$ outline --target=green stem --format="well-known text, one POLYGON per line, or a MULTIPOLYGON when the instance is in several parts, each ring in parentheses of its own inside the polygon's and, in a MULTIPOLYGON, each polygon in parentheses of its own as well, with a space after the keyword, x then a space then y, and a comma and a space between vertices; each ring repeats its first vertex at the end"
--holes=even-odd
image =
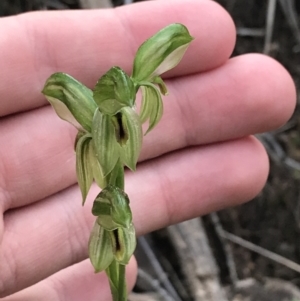
POLYGON ((120 295, 119 296, 119 300, 117 301, 127 301, 127 292, 125 278, 125 272, 126 266, 124 265, 118 264, 119 272, 119 291, 120 295))
MULTIPOLYGON (((114 260, 110 266, 106 270, 107 275, 109 279, 111 292, 112 293, 113 301, 127 301, 127 292, 125 278, 125 272, 126 266, 120 264, 114 260)), ((116 186, 124 190, 124 167, 119 160, 111 173, 108 178, 108 183, 116 186)))
POLYGON ((114 301, 127 301, 127 292, 125 278, 125 269, 126 269, 125 265, 120 264, 115 261, 113 261, 111 265, 106 269, 106 273, 108 277, 110 285, 111 292, 113 300, 114 301))

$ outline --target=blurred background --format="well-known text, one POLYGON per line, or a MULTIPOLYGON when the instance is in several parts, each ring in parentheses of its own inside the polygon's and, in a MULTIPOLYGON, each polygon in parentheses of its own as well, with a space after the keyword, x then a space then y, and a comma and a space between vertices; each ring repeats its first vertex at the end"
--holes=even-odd
MULTIPOLYGON (((300 116, 298 107, 291 120, 283 127, 273 132, 261 134, 259 138, 264 144, 269 154, 271 169, 267 185, 256 199, 244 205, 219 212, 161 230, 139 239, 139 245, 136 254, 140 265, 138 282, 129 300, 150 301, 159 300, 178 301, 300 301, 300 133, 300 116)), ((280 61, 290 72, 297 86, 299 103, 300 87, 300 0, 217 0, 221 5, 227 9, 234 19, 237 29, 237 42, 233 56, 251 52, 265 53, 280 61)), ((34 10, 54 10, 111 7, 131 4, 138 1, 124 0, 0 0, 0 16, 8 16, 34 10)))

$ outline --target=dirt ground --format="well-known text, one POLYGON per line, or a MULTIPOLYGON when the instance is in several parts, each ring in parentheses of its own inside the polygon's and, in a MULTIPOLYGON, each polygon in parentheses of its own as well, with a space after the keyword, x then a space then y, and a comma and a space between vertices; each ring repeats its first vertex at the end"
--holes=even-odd
MULTIPOLYGON (((269 148, 271 169, 267 185, 260 195, 253 201, 241 206, 225 210, 219 213, 222 225, 228 231, 253 243, 300 264, 300 163, 300 119, 299 108, 297 108, 294 115, 288 124, 281 129, 261 138, 269 148)), ((237 272, 240 279, 253 278, 260 280, 269 277, 285 280, 300 287, 300 274, 242 247, 232 244, 233 253, 237 268, 237 272)), ((293 77, 297 87, 299 98, 300 92, 300 48, 283 13, 282 9, 278 6, 276 12, 275 23, 270 55, 283 64, 289 71, 293 77)), ((265 29, 267 1, 257 0, 245 0, 241 1, 229 0, 218 0, 232 15, 238 28, 265 29)), ((46 4, 50 9, 63 8, 80 8, 77 0, 62 1, 56 0, 29 0, 25 1, 19 0, 0 0, 0 16, 8 15, 31 10, 42 9, 46 4)), ((224 250, 219 247, 218 240, 209 218, 204 216, 205 225, 210 237, 216 259, 220 267, 222 282, 225 286, 231 282, 228 269, 224 263, 224 250)), ((233 55, 238 55, 251 52, 262 52, 264 47, 264 36, 250 36, 238 35, 237 44, 233 55)), ((300 1, 296 1, 298 20, 300 24, 300 1)), ((116 0, 114 4, 118 5, 123 2, 116 0)), ((256 301, 264 300, 257 297, 256 301)))

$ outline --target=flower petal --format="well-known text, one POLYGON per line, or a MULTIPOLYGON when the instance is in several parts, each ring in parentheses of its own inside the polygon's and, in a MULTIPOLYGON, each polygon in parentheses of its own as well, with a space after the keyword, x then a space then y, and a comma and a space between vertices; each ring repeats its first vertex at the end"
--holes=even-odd
POLYGON ((151 80, 156 76, 161 74, 175 67, 180 61, 190 43, 193 39, 184 25, 178 23, 174 23, 164 28, 144 42, 139 48, 135 56, 132 77, 137 83, 146 80, 151 80))
POLYGON ((91 130, 91 126, 94 113, 97 107, 92 96, 92 91, 69 75, 62 73, 55 73, 49 77, 42 92, 51 104, 60 118, 69 122, 79 129, 83 128, 90 133, 91 130))
POLYGON ((125 106, 133 107, 135 99, 135 91, 134 84, 130 77, 119 67, 112 67, 108 72, 101 77, 94 88, 93 97, 99 108, 102 113, 106 114, 113 115, 120 111, 121 108, 125 106))
POLYGON ((95 223, 91 233, 88 246, 89 256, 96 273, 100 272, 106 269, 112 262, 114 258, 112 245, 110 235, 107 231, 96 222, 95 223))

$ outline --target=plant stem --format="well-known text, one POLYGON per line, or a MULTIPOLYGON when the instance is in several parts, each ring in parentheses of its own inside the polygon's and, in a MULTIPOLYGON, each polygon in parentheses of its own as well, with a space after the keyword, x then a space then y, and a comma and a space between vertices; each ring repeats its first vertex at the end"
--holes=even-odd
POLYGON ((127 292, 125 278, 125 265, 120 264, 115 261, 112 262, 112 263, 106 270, 107 275, 109 279, 110 287, 112 295, 113 301, 127 301, 127 292))
POLYGON ((127 292, 125 278, 125 272, 126 266, 124 265, 118 264, 119 271, 118 275, 119 273, 119 300, 117 301, 127 301, 127 292))
MULTIPOLYGON (((114 260, 112 264, 106 269, 106 272, 110 281, 110 287, 112 293, 113 301, 127 301, 127 293, 125 277, 125 272, 126 266, 120 264, 114 260)), ((118 187, 124 190, 124 167, 119 160, 111 173, 109 177, 109 183, 118 187)))

